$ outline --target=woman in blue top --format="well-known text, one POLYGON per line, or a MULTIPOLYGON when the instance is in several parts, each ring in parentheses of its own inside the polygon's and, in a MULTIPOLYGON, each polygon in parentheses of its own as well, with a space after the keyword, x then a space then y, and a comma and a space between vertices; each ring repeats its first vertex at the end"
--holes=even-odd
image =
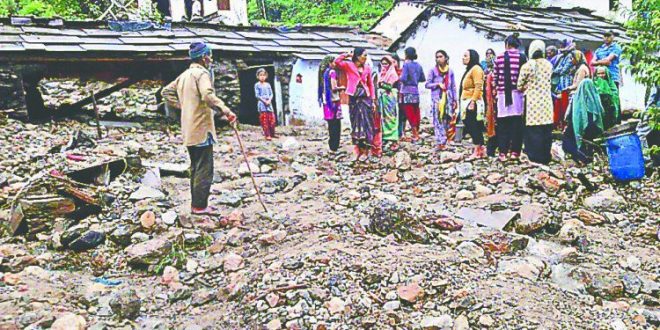
POLYGON ((409 47, 405 49, 405 62, 402 68, 401 78, 400 80, 401 84, 402 106, 404 112, 411 126, 413 138, 413 142, 419 141, 419 129, 421 117, 419 103, 420 102, 418 84, 426 81, 423 70, 420 64, 416 62, 417 56, 415 48, 409 47))

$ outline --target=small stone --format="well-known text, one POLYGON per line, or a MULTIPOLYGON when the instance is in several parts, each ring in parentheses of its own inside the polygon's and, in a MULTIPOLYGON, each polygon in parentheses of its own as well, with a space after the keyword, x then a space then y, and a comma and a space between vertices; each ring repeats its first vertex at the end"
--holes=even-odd
POLYGON ((440 330, 451 329, 454 323, 452 317, 449 315, 445 314, 438 317, 428 316, 423 318, 420 324, 421 328, 425 330, 440 330))
POLYGON ((161 283, 167 285, 169 285, 173 283, 178 283, 180 279, 178 270, 174 267, 170 266, 166 266, 163 271, 163 275, 161 277, 161 283))
POLYGON ((114 314, 123 319, 134 320, 139 316, 142 303, 141 299, 136 294, 135 290, 131 289, 125 289, 118 292, 113 295, 109 302, 109 306, 114 314))
POLYGON ((530 234, 539 231, 547 225, 549 221, 549 215, 547 211, 546 207, 540 204, 525 204, 519 209, 520 218, 516 220, 515 225, 516 232, 522 234, 530 234))
POLYGON ((640 259, 638 257, 634 256, 628 256, 625 261, 626 267, 627 268, 632 271, 638 271, 640 268, 642 263, 640 259))
POLYGON ((585 225, 580 221, 576 219, 570 219, 565 221, 562 226, 558 234, 558 238, 565 243, 572 243, 579 237, 583 236, 585 231, 585 225))
POLYGON ((521 258, 515 257, 513 258, 506 258, 499 261, 498 266, 498 272, 504 274, 513 274, 533 281, 538 279, 546 268, 545 262, 535 257, 531 257, 521 258))
POLYGON ((291 151, 299 149, 301 146, 301 144, 293 137, 288 137, 282 144, 282 149, 285 151, 291 151))
POLYGON ((454 320, 454 324, 452 330, 469 330, 470 328, 469 322, 467 317, 463 314, 459 316, 454 320))
POLYGON ((486 314, 484 314, 480 316, 478 322, 481 326, 488 327, 489 327, 493 326, 495 322, 491 316, 486 314))
POLYGON ((462 190, 458 192, 455 197, 458 200, 470 200, 474 199, 474 194, 471 192, 467 190, 462 190))
POLYGON ((156 221, 156 216, 154 212, 152 211, 145 211, 140 217, 140 222, 143 228, 148 229, 152 228, 155 225, 156 221))
POLYGON ((489 184, 494 185, 498 184, 504 181, 504 176, 501 174, 497 173, 493 173, 489 175, 488 175, 486 179, 486 180, 489 184))
POLYGON ((188 259, 186 263, 186 271, 193 274, 196 272, 199 265, 196 261, 192 259, 188 259))
POLYGON ((191 305, 196 306, 202 306, 209 303, 214 300, 216 299, 216 294, 217 292, 213 290, 209 290, 203 289, 202 290, 198 290, 193 293, 191 299, 191 305))
POLYGON ((410 303, 414 303, 424 295, 424 290, 415 282, 408 285, 402 285, 397 288, 397 293, 400 299, 404 300, 410 303))
POLYGON ((283 241, 287 236, 287 232, 283 230, 276 230, 271 232, 261 235, 258 239, 259 242, 265 245, 271 245, 279 243, 283 241))
POLYGON ((386 311, 391 312, 395 311, 399 309, 400 309, 400 302, 395 300, 396 301, 390 301, 384 304, 383 307, 386 311))
POLYGON ((168 302, 173 303, 191 298, 193 293, 191 289, 188 287, 180 286, 173 291, 168 294, 168 302))
POLYGON ((473 176, 473 168, 472 163, 466 162, 468 163, 461 163, 456 165, 455 168, 457 172, 458 176, 458 178, 463 179, 468 178, 473 176))
POLYGON ((620 319, 615 319, 611 324, 612 330, 626 330, 628 329, 624 322, 620 319))
POLYGON ((282 324, 280 320, 280 319, 276 319, 278 318, 272 320, 266 324, 266 328, 269 330, 278 330, 282 328, 282 324))
POLYGON ((625 292, 633 296, 638 294, 641 289, 642 285, 642 281, 639 278, 639 277, 634 274, 625 274, 622 278, 622 280, 625 292))
POLYGON ((577 218, 587 225, 598 225, 603 223, 607 220, 602 216, 596 213, 582 209, 581 209, 577 211, 577 218))
POLYGON ((613 189, 608 189, 600 192, 594 195, 587 197, 584 201, 584 205, 589 208, 595 211, 609 211, 614 212, 619 209, 627 205, 627 203, 624 198, 620 195, 613 189))
POLYGON ((465 258, 470 259, 476 259, 481 257, 484 256, 484 250, 476 244, 472 242, 466 241, 457 246, 456 250, 460 253, 459 254, 465 258))
POLYGON ((475 187, 475 193, 478 198, 484 197, 492 194, 493 192, 493 190, 485 186, 478 184, 476 184, 475 187))
POLYGON ((5 273, 2 279, 3 282, 8 285, 13 286, 18 284, 21 283, 21 276, 17 274, 7 273, 6 275, 5 273))
POLYGON ((165 198, 165 194, 157 189, 146 186, 141 186, 134 192, 128 197, 132 201, 139 201, 145 199, 161 199, 165 198))
POLYGON ((272 308, 276 307, 280 299, 279 300, 279 295, 276 294, 271 292, 267 295, 266 295, 265 299, 269 306, 272 308))
POLYGON ((391 183, 395 183, 399 181, 398 172, 399 171, 395 169, 390 171, 383 176, 383 180, 386 182, 391 183))
POLYGON ((403 150, 396 152, 394 159, 394 167, 399 170, 403 171, 410 170, 412 161, 411 157, 409 153, 403 150))
POLYGON ((394 284, 398 284, 400 282, 400 278, 398 272, 393 272, 390 277, 389 280, 390 283, 394 284))
POLYGON ((245 176, 249 176, 250 174, 250 169, 251 169, 253 173, 260 173, 260 170, 258 165, 254 163, 250 162, 249 165, 249 170, 247 165, 245 163, 241 163, 241 164, 238 170, 238 174, 243 177, 245 176))
POLYGON ((586 288, 587 292, 594 296, 609 300, 614 300, 622 297, 624 292, 624 288, 623 281, 617 277, 606 273, 599 274, 591 274, 588 282, 586 288))
POLYGON ((85 330, 87 327, 87 323, 84 317, 71 313, 65 313, 56 319, 50 328, 52 330, 85 330))
POLYGON ((324 307, 327 308, 331 315, 341 313, 345 311, 346 306, 345 302, 341 299, 337 297, 333 297, 332 299, 324 304, 324 307))
POLYGON ((234 253, 228 253, 224 258, 223 265, 225 272, 232 272, 237 271, 243 268, 243 259, 241 256, 234 253))
POLYGON ((175 224, 178 217, 178 214, 173 210, 169 210, 161 215, 161 216, 163 223, 170 226, 175 224))
POLYGON ((386 298, 388 301, 395 300, 399 297, 395 291, 391 291, 386 294, 386 298))

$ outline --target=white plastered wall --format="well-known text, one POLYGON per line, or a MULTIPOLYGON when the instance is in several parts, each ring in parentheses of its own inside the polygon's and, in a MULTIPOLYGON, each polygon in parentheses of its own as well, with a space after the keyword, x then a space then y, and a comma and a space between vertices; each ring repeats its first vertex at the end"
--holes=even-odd
MULTIPOLYGON (((454 71, 458 94, 460 80, 465 71, 465 67, 462 63, 462 56, 469 49, 475 49, 482 58, 488 48, 493 48, 498 54, 504 50, 503 42, 489 40, 485 36, 485 32, 477 30, 469 24, 463 29, 461 21, 457 19, 449 20, 443 15, 431 17, 427 23, 420 24, 416 32, 407 39, 403 45, 399 45, 398 55, 404 59, 404 49, 408 47, 416 48, 419 62, 423 68, 426 75, 435 64, 435 51, 442 49, 448 52, 450 68, 454 71)), ((420 84, 420 107, 424 116, 430 116, 431 102, 430 91, 424 88, 424 84, 420 84)))

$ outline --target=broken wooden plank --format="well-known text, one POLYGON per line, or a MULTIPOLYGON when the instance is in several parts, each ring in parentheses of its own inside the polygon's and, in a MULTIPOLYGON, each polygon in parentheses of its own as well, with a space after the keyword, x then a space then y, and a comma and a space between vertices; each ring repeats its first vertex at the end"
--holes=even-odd
POLYGON ((100 120, 99 123, 102 126, 109 128, 142 128, 142 125, 139 123, 128 122, 122 121, 108 121, 100 120))
POLYGON ((137 167, 142 166, 139 157, 127 157, 129 158, 120 159, 100 164, 93 165, 83 169, 66 173, 67 177, 80 183, 88 184, 107 185, 118 176, 122 174, 130 168, 128 167, 137 167))

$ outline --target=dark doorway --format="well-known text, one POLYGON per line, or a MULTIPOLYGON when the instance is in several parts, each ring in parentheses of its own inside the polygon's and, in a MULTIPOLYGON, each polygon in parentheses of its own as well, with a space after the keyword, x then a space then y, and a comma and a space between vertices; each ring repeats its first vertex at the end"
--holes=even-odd
MULTIPOLYGON (((239 78, 241 95, 240 110, 238 116, 240 122, 244 124, 259 125, 259 113, 257 107, 257 99, 256 99, 254 87, 257 81, 256 72, 259 68, 263 67, 268 73, 268 81, 270 84, 274 94, 275 94, 274 80, 274 65, 265 65, 263 66, 254 66, 239 72, 239 78)), ((274 96, 272 104, 275 111, 275 117, 277 118, 276 94, 274 96)))

